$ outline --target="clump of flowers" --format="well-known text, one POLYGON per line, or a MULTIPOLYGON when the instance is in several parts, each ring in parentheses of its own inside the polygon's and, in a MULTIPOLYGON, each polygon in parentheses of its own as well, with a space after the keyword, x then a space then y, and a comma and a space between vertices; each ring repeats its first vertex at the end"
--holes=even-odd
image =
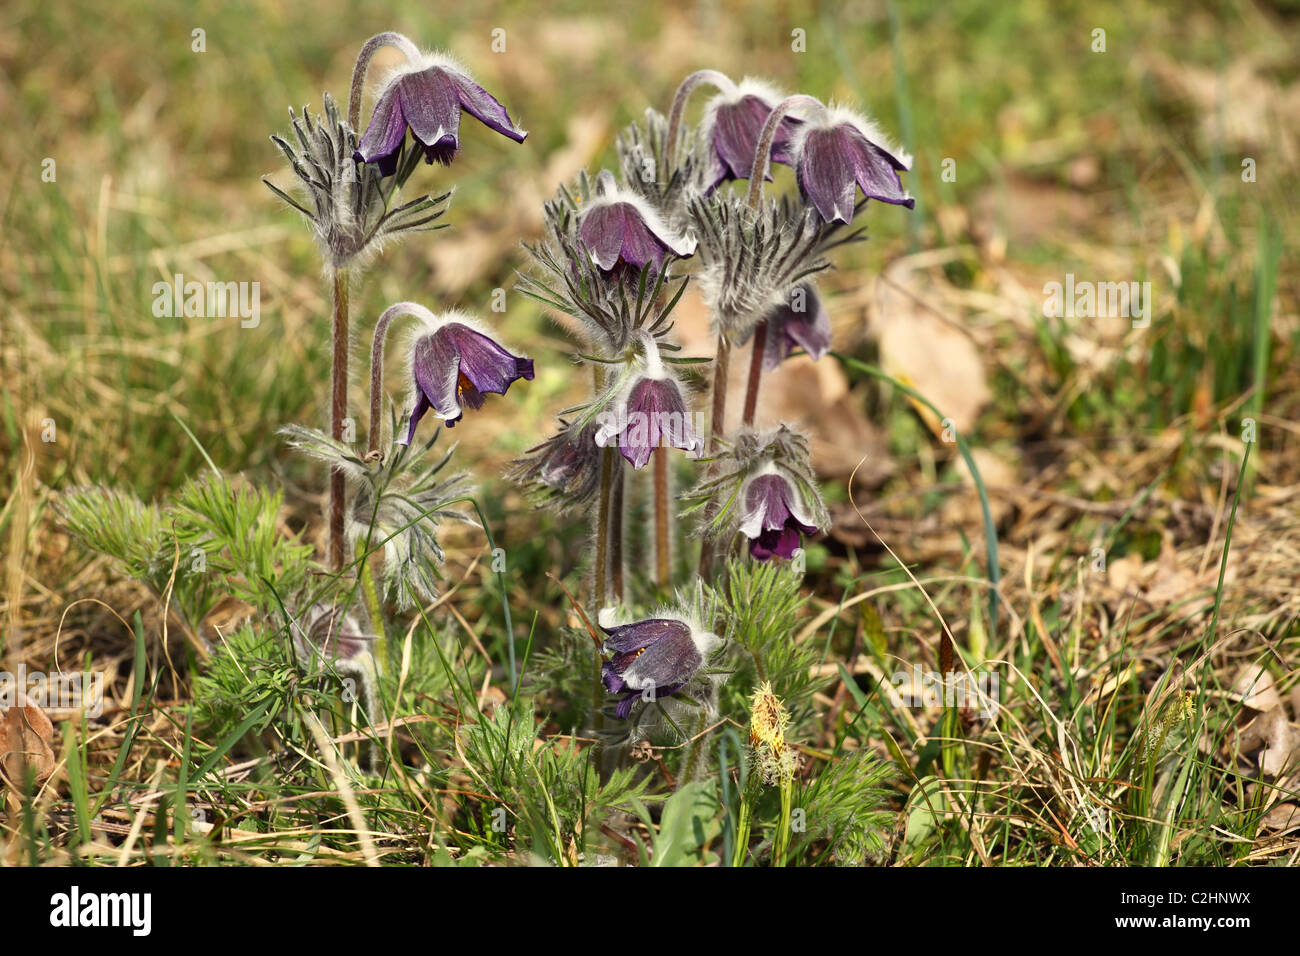
MULTIPOLYGON (((706 612, 689 619, 663 610, 614 626, 611 609, 634 607, 675 587, 707 591, 719 562, 742 539, 756 562, 793 558, 806 539, 831 525, 810 460, 808 439, 786 424, 762 431, 753 425, 763 374, 800 349, 816 361, 830 350, 830 319, 814 280, 832 265, 831 252, 862 235, 848 228, 870 200, 911 206, 898 174, 911 162, 864 117, 805 95, 788 96, 754 77, 735 82, 717 71, 702 70, 683 80, 667 117, 653 110, 618 134, 618 169, 581 175, 544 206, 543 240, 527 247, 536 268, 521 277, 521 288, 551 311, 574 336, 576 379, 591 382, 587 398, 558 414, 558 431, 516 462, 510 474, 533 492, 539 505, 586 516, 592 525, 589 606, 604 628, 600 690, 614 697, 613 717, 638 723, 644 693, 660 701, 679 697, 702 669, 715 623, 706 612), (708 427, 695 424, 689 362, 674 354, 672 312, 692 278, 709 310, 718 348, 703 361, 711 366, 708 427), (750 342, 751 364, 738 428, 729 427, 727 369, 731 349, 750 342), (697 513, 696 531, 704 538, 697 573, 684 577, 676 511, 678 518, 697 513), (763 198, 772 163, 791 166, 799 189, 788 196, 763 198), (653 576, 629 576, 624 563, 629 538, 649 547, 653 576), (706 84, 716 90, 694 127, 684 119, 691 93, 706 84), (691 492, 680 496, 673 488, 684 471, 694 471, 691 492), (645 515, 646 528, 628 528, 632 516, 645 515), (633 499, 650 503, 643 511, 628 508, 633 499)), ((766 703, 771 727, 755 719, 771 774, 792 780, 792 759, 782 740, 788 715, 767 685, 754 704, 766 703)))
POLYGON ((292 424, 282 430, 292 446, 329 465, 328 562, 338 581, 359 587, 367 602, 374 641, 361 641, 347 596, 332 611, 310 601, 299 615, 306 623, 298 642, 344 664, 367 655, 373 642, 377 666, 384 666, 384 602, 390 600, 400 612, 435 596, 436 569, 444 557, 434 535, 440 519, 470 520, 456 505, 467 501, 470 488, 464 476, 440 477, 450 455, 430 459, 436 435, 422 445, 415 442, 420 422, 430 413, 451 428, 467 410, 481 408, 487 394, 505 394, 513 382, 533 379, 533 360, 510 353, 478 319, 458 310, 438 314, 415 302, 398 302, 373 323, 371 355, 369 438, 365 451, 356 448, 349 405, 350 299, 364 268, 375 260, 388 240, 439 228, 453 191, 407 199, 403 192, 421 163, 450 165, 463 147, 460 119, 466 114, 510 140, 522 143, 528 134, 516 125, 504 106, 447 53, 422 53, 408 37, 389 31, 366 41, 356 60, 345 118, 326 93, 323 116, 291 113, 293 137, 273 136, 300 184, 297 197, 266 181, 273 192, 305 217, 317 241, 332 285, 332 362, 329 432, 292 424), (420 323, 403 348, 412 388, 399 422, 395 407, 386 413, 383 383, 385 341, 393 321, 411 315, 420 323), (379 84, 369 122, 361 125, 366 78, 375 53, 386 46, 400 51, 404 61, 379 84), (378 587, 371 564, 381 564, 378 587))

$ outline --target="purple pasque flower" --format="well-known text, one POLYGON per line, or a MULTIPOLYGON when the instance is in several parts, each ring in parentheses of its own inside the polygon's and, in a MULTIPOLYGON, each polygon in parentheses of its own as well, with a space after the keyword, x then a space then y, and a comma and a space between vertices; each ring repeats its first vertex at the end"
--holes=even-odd
POLYGON ((619 451, 635 469, 643 468, 656 448, 675 447, 697 455, 703 450, 704 442, 694 431, 689 410, 680 385, 670 374, 660 358, 653 340, 645 335, 645 355, 638 367, 626 373, 627 385, 615 396, 611 407, 595 417, 599 426, 595 438, 597 446, 606 447, 617 437, 619 451))
POLYGON ((530 485, 563 508, 584 503, 594 497, 599 483, 601 452, 595 441, 596 425, 590 422, 570 423, 560 418, 560 430, 545 441, 529 449, 525 457, 514 461, 506 477, 530 485))
POLYGON ((611 658, 602 664, 602 681, 609 694, 623 694, 616 704, 615 713, 621 719, 627 719, 637 698, 658 700, 676 693, 692 679, 720 642, 717 636, 681 618, 658 617, 611 627, 602 620, 601 627, 608 636, 601 650, 611 658))
MULTIPOLYGON (((761 130, 773 108, 786 97, 758 80, 747 77, 732 89, 721 92, 707 103, 701 125, 702 133, 711 150, 712 168, 707 191, 711 192, 724 181, 749 179, 761 130)), ((771 162, 792 165, 790 143, 801 120, 787 115, 777 125, 770 152, 771 162)))
POLYGON ((679 258, 692 257, 696 248, 696 239, 678 234, 642 197, 616 186, 612 173, 605 169, 598 177, 595 191, 581 215, 578 236, 596 266, 604 273, 624 271, 638 273, 648 264, 652 264, 655 272, 661 272, 666 254, 670 253, 679 258))
POLYGON ((425 55, 420 63, 406 66, 391 76, 379 94, 369 124, 360 139, 354 158, 357 162, 376 163, 384 176, 394 174, 407 129, 424 148, 427 163, 450 164, 460 149, 459 127, 461 111, 468 113, 493 130, 521 143, 528 134, 516 126, 501 103, 475 82, 464 68, 445 54, 425 55))
POLYGON ((474 320, 460 312, 451 311, 425 320, 411 347, 411 369, 416 395, 406 439, 397 444, 410 445, 419 421, 430 408, 451 428, 462 417, 464 405, 476 409, 482 407, 485 393, 505 394, 512 383, 521 378, 532 381, 534 374, 534 360, 515 356, 478 328, 474 320))
POLYGON ((764 370, 773 370, 798 347, 803 349, 814 361, 819 359, 829 350, 831 341, 831 327, 829 317, 812 287, 805 283, 796 287, 788 300, 764 320, 768 327, 764 344, 764 370))
POLYGON ((820 530, 814 522, 814 516, 797 491, 793 482, 774 467, 770 466, 748 479, 741 487, 741 509, 739 530, 749 539, 751 556, 759 560, 768 560, 774 556, 790 560, 801 544, 801 533, 808 536, 820 530))
POLYGON ((865 117, 839 107, 814 111, 791 139, 790 150, 801 192, 825 222, 849 223, 852 219, 857 188, 868 198, 912 208, 915 202, 902 187, 898 172, 910 169, 911 158, 898 149, 881 145, 887 142, 883 134, 865 117))

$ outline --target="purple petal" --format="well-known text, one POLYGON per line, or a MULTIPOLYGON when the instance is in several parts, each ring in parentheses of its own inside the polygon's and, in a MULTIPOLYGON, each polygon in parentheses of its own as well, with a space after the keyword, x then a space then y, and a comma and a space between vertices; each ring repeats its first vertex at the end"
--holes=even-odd
POLYGON ((521 378, 531 380, 534 376, 533 360, 514 356, 490 338, 458 322, 447 322, 432 333, 421 338, 415 343, 413 369, 417 389, 450 427, 462 416, 462 404, 477 409, 483 405, 483 393, 505 394, 510 384, 521 378))
POLYGON ((612 687, 616 678, 629 688, 643 690, 652 687, 659 688, 687 682, 702 663, 702 657, 692 638, 689 628, 679 622, 671 622, 680 624, 677 629, 663 632, 661 636, 650 645, 614 654, 602 669, 602 675, 607 688, 616 693, 622 687, 612 687))
POLYGON ((415 406, 411 414, 409 426, 407 435, 404 441, 395 442, 398 444, 410 445, 413 439, 417 425, 426 412, 432 407, 422 391, 417 391, 417 397, 415 406))
POLYGON ((407 125, 400 105, 398 84, 394 83, 385 89, 378 98, 371 119, 358 144, 354 159, 366 163, 374 162, 378 164, 382 175, 391 176, 396 170, 398 155, 406 133, 407 125))
POLYGON ((750 540, 751 556, 764 561, 774 555, 789 559, 800 545, 800 534, 815 534, 818 527, 803 522, 794 514, 793 491, 785 478, 775 473, 756 476, 746 485, 743 502, 744 512, 741 522, 741 530, 750 540))
POLYGON ((750 542, 750 555, 758 560, 768 560, 775 556, 789 560, 801 544, 799 531, 792 527, 787 527, 780 530, 766 530, 750 542))
POLYGON ((611 693, 620 693, 624 691, 626 687, 625 682, 611 662, 606 662, 602 664, 602 681, 607 691, 611 693))
POLYGON ((459 101, 465 111, 493 130, 518 142, 522 143, 528 134, 513 123, 501 103, 485 90, 467 77, 462 76, 458 78, 459 101))
POLYGON ((791 301, 782 306, 768 320, 768 330, 765 343, 764 368, 769 371, 775 368, 799 346, 815 361, 819 359, 830 349, 831 329, 829 317, 814 290, 806 285, 800 285, 792 295, 791 301), (802 310, 792 307, 798 303, 802 296, 802 310))
POLYGON ((402 113, 415 138, 426 147, 426 161, 448 164, 459 149, 460 98, 457 83, 446 69, 434 66, 419 72, 404 75, 396 80, 402 113))
POLYGON ((689 628, 683 622, 671 619, 648 619, 642 621, 606 628, 602 628, 608 636, 603 646, 606 653, 624 653, 648 647, 670 634, 689 634, 689 628))
MULTIPOLYGON (((712 145, 718 162, 712 189, 726 179, 748 179, 751 173, 759 135, 773 107, 757 95, 749 94, 735 102, 720 105, 715 112, 712 134, 712 145)), ((771 162, 789 165, 790 159, 788 145, 796 127, 801 121, 787 115, 778 125, 770 151, 771 162)), ((770 172, 766 179, 772 179, 770 172)))
POLYGON ((807 132, 796 168, 796 172, 800 187, 824 221, 848 223, 852 218, 856 187, 856 166, 851 143, 842 131, 843 126, 829 129, 812 129, 807 132))
MULTIPOLYGON (((615 709, 616 716, 620 719, 627 719, 635 703, 643 697, 643 691, 634 691, 619 700, 615 709)), ((655 688, 653 695, 653 700, 661 700, 671 696, 679 691, 685 684, 684 682, 655 688)))
POLYGON ((761 530, 778 530, 784 527, 791 514, 788 502, 788 482, 778 474, 758 475, 750 481, 745 491, 744 501, 745 517, 742 523, 752 530, 755 525, 761 530))
POLYGON ((623 264, 638 272, 650 262, 656 270, 661 270, 666 251, 684 257, 691 255, 692 250, 674 248, 667 237, 657 234, 650 226, 635 205, 625 202, 607 202, 594 205, 587 210, 579 229, 579 237, 600 269, 610 273, 623 264))
POLYGON ((616 716, 620 719, 628 719, 632 708, 641 695, 641 691, 635 691, 621 698, 616 705, 615 710, 616 716))
POLYGON ((627 203, 594 205, 584 216, 579 229, 579 237, 598 267, 605 271, 611 271, 618 262, 622 249, 627 203))
POLYGON ((809 130, 804 140, 796 169, 800 187, 825 221, 848 223, 852 219, 856 188, 860 186, 867 198, 913 207, 915 201, 905 194, 897 170, 906 168, 899 160, 871 142, 851 124, 842 123, 829 128, 809 130))
POLYGON ((854 129, 850 134, 857 139, 858 148, 855 157, 856 182, 868 198, 913 208, 916 200, 906 195, 897 170, 906 170, 906 166, 889 153, 868 140, 854 129))

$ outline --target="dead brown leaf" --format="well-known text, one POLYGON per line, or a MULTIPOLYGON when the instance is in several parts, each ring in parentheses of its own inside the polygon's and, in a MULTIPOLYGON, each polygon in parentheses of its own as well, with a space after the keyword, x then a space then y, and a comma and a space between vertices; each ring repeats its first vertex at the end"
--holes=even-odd
POLYGON ((0 716, 0 765, 5 781, 12 786, 19 786, 28 765, 34 768, 38 785, 49 777, 55 767, 55 755, 52 747, 53 725, 40 706, 21 700, 18 705, 7 709, 0 716))
POLYGON ((1253 754, 1262 773, 1275 779, 1288 769, 1294 769, 1300 760, 1300 727, 1288 722, 1284 708, 1280 704, 1259 715, 1240 731, 1239 746, 1241 753, 1248 756, 1253 754))
POLYGON ((878 344, 882 368, 888 374, 915 389, 943 414, 940 418, 923 405, 912 403, 935 436, 943 436, 945 418, 961 433, 972 429, 981 409, 990 397, 983 360, 975 344, 956 322, 942 319, 934 308, 926 306, 925 287, 915 270, 924 264, 902 259, 889 266, 877 287, 877 303, 870 329, 878 344))

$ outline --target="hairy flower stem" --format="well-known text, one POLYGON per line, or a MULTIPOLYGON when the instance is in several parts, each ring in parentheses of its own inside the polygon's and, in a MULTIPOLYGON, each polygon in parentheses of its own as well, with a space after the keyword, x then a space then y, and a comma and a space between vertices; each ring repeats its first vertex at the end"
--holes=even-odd
MULTIPOLYGON (((347 411, 349 310, 348 275, 346 269, 335 269, 333 276, 333 294, 331 408, 331 438, 342 441, 347 411)), ((343 472, 335 467, 331 474, 329 498, 329 560, 333 571, 341 570, 344 560, 345 485, 343 472)))
POLYGON ((601 453, 601 467, 597 519, 595 530, 595 585, 593 597, 593 609, 597 613, 608 604, 608 585, 610 522, 610 509, 614 464, 613 459, 614 449, 606 446, 601 453))
MULTIPOLYGON (((716 455, 725 426, 725 418, 730 347, 725 335, 719 334, 712 387, 712 409, 710 425, 709 454, 716 455)), ((701 548, 699 574, 706 582, 711 580, 711 571, 715 549, 710 539, 705 539, 701 548)), ((716 465, 710 465, 707 474, 712 475, 716 470, 716 465)))
POLYGON ((743 415, 743 425, 752 426, 754 421, 760 384, 763 370, 763 363, 768 327, 768 322, 759 323, 753 337, 751 359, 743 415))
POLYGON ((614 599, 621 602, 624 596, 624 523, 625 479, 624 470, 618 456, 611 455, 613 470, 610 503, 610 516, 609 551, 611 591, 614 599))
POLYGON ((382 432, 382 409, 385 339, 392 321, 403 314, 431 317, 429 310, 415 302, 400 302, 392 305, 382 313, 376 324, 372 344, 370 370, 370 397, 369 438, 367 459, 377 459, 381 456, 378 450, 382 432))
POLYGON ((370 557, 363 557, 360 566, 360 577, 362 592, 371 620, 371 627, 376 636, 373 654, 378 670, 382 673, 389 664, 382 605, 380 603, 370 564, 370 557))
POLYGON ((709 747, 709 739, 711 735, 707 730, 707 711, 702 708, 684 760, 678 784, 679 790, 690 782, 703 778, 709 747))
POLYGON ((685 107, 691 95, 700 85, 707 83, 722 91, 734 90, 734 84, 726 75, 714 70, 704 69, 691 74, 684 79, 677 90, 670 110, 664 160, 668 166, 666 173, 670 177, 675 165, 676 153, 685 107))
POLYGON ((654 451, 654 503, 656 571, 658 584, 666 591, 670 585, 670 542, 668 522, 668 464, 667 449, 659 448, 654 451))
POLYGON ((411 40, 399 33, 389 31, 373 36, 363 45, 355 64, 350 87, 348 122, 353 131, 359 132, 361 105, 366 75, 371 61, 378 50, 389 45, 400 50, 412 64, 418 63, 421 57, 420 51, 411 40))

